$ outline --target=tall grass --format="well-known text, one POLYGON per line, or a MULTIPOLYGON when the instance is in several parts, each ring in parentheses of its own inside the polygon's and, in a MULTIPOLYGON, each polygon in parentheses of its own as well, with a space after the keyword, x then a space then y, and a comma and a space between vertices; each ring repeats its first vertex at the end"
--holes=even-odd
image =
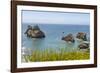
POLYGON ((39 49, 34 50, 31 55, 28 55, 24 57, 27 63, 28 61, 33 62, 47 61, 54 61, 67 60, 82 60, 89 59, 90 58, 90 54, 89 51, 76 51, 68 52, 64 49, 60 49, 58 50, 50 49, 51 48, 43 50, 37 50, 39 49))

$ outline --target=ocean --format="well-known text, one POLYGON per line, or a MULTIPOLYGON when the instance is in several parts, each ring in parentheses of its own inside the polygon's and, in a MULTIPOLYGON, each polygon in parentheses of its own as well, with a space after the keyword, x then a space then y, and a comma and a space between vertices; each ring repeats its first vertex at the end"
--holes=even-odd
POLYGON ((69 24, 29 24, 24 23, 23 25, 22 23, 22 28, 21 32, 22 30, 21 34, 22 32, 22 38, 21 36, 22 40, 21 39, 22 43, 22 48, 25 48, 26 50, 29 49, 34 51, 36 49, 42 50, 45 49, 57 49, 55 50, 62 48, 66 48, 66 52, 67 50, 68 52, 73 50, 77 50, 78 46, 80 43, 81 42, 77 41, 76 36, 78 32, 83 32, 87 34, 88 41, 89 43, 90 35, 90 29, 89 27, 91 26, 84 24, 86 25, 79 25, 75 24, 77 25, 73 24, 75 25, 69 24), (39 39, 33 38, 29 38, 24 34, 27 29, 27 27, 28 25, 35 26, 33 25, 38 25, 40 29, 44 32, 46 37, 44 38, 39 39), (73 43, 68 43, 60 38, 62 38, 62 37, 67 35, 71 33, 72 35, 73 33, 74 39, 75 37, 75 42, 73 43))

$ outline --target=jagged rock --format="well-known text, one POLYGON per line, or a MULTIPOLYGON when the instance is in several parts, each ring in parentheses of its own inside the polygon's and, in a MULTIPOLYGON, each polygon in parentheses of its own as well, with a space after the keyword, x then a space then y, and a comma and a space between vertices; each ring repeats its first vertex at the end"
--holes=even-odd
POLYGON ((27 36, 27 37, 31 37, 32 26, 28 25, 28 28, 24 34, 28 35, 27 36))
POLYGON ((27 34, 27 37, 36 38, 44 38, 45 36, 44 32, 40 30, 40 29, 37 25, 32 28, 33 27, 29 25, 27 30, 26 30, 25 34, 27 34))
POLYGON ((77 33, 76 38, 81 39, 85 41, 87 41, 87 37, 86 33, 82 32, 78 32, 78 35, 77 33))
POLYGON ((89 43, 83 43, 78 46, 80 49, 85 49, 89 48, 89 43))
POLYGON ((74 43, 75 42, 74 38, 72 34, 68 34, 67 36, 63 37, 62 36, 62 40, 66 41, 67 42, 73 42, 74 43))

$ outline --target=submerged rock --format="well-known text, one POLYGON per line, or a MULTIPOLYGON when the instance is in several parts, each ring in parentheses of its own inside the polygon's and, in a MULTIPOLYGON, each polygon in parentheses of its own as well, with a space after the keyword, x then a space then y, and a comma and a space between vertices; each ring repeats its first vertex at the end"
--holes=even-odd
POLYGON ((37 25, 33 27, 29 25, 28 28, 25 33, 27 36, 27 37, 36 38, 44 38, 45 36, 44 32, 40 30, 39 26, 37 26, 37 25))
POLYGON ((74 43, 75 42, 74 38, 72 34, 68 34, 67 36, 63 37, 62 36, 62 40, 66 41, 67 42, 73 42, 74 43))
POLYGON ((89 43, 83 43, 78 46, 80 49, 88 49, 89 47, 89 43))

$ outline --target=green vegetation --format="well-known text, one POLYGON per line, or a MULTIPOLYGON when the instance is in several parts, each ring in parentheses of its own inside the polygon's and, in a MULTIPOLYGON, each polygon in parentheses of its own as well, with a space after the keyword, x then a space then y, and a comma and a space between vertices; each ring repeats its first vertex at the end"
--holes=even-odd
POLYGON ((90 55, 89 50, 85 51, 77 51, 69 52, 65 51, 65 49, 56 50, 50 49, 47 49, 43 50, 34 50, 31 55, 25 56, 24 57, 25 61, 28 62, 28 61, 33 62, 47 61, 59 61, 64 60, 62 61, 67 60, 83 60, 91 58, 90 57, 90 55))

